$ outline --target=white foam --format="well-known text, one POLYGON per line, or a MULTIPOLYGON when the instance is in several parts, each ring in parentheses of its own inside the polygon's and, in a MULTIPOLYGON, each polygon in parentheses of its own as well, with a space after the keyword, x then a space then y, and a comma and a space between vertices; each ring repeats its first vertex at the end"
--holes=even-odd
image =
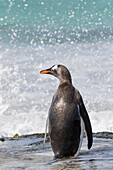
POLYGON ((89 114, 92 126, 93 132, 101 132, 106 131, 113 132, 113 111, 109 111, 109 110, 107 111, 93 112, 93 111, 89 114))
MULTIPOLYGON (((8 50, 3 50, 0 55, 1 56, 0 69, 0 136, 12 136, 16 133, 20 134, 28 134, 40 132, 44 132, 45 128, 46 120, 51 102, 51 100, 58 86, 59 82, 55 77, 48 75, 41 75, 40 72, 43 68, 49 68, 47 67, 56 63, 62 64, 68 67, 70 71, 72 76, 73 84, 80 92, 83 98, 88 111, 92 126, 93 132, 104 131, 108 131, 113 132, 113 77, 112 79, 113 71, 113 63, 112 65, 113 57, 112 52, 113 48, 112 44, 86 44, 74 44, 72 45, 66 44, 50 46, 46 46, 34 48, 30 47, 8 48, 8 50)), ((62 99, 58 105, 60 106, 63 102, 62 99)), ((57 64, 53 67, 57 68, 57 64)))

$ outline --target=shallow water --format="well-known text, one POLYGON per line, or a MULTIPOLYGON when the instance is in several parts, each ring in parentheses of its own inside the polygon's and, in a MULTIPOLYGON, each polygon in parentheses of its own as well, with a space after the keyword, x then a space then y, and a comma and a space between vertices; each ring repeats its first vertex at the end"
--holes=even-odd
POLYGON ((44 138, 37 138, 35 134, 31 136, 27 136, 27 138, 23 137, 15 138, 17 139, 7 138, 4 142, 0 142, 0 169, 6 170, 7 169, 40 169, 48 169, 46 170, 55 169, 55 170, 62 169, 75 169, 79 170, 100 169, 113 169, 113 152, 112 148, 113 144, 113 139, 98 138, 94 138, 94 142, 93 146, 91 150, 88 150, 87 147, 86 138, 84 138, 80 154, 77 158, 71 158, 53 161, 53 153, 50 146, 50 142, 45 144, 39 142, 44 140, 42 139, 44 138))
POLYGON ((106 131, 113 132, 113 0, 104 1, 106 0, 90 0, 90 4, 88 0, 78 0, 74 1, 66 0, 47 1, 45 0, 41 1, 33 0, 28 1, 24 0, 19 1, 13 0, 1 0, 0 3, 0 77, 0 136, 13 136, 16 132, 20 135, 44 132, 45 124, 52 98, 58 86, 58 80, 52 76, 46 75, 40 75, 40 70, 50 67, 55 64, 63 64, 68 67, 71 73, 74 86, 79 90, 82 95, 91 120, 93 131, 94 132, 106 131))

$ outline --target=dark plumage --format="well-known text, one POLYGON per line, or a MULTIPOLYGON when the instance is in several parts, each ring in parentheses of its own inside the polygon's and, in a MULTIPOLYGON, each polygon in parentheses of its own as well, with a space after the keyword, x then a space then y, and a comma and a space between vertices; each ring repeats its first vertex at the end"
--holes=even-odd
POLYGON ((51 140, 51 144, 55 157, 56 158, 60 158, 64 157, 73 156, 79 152, 81 143, 83 138, 83 133, 84 131, 82 126, 81 128, 82 122, 82 118, 84 123, 88 139, 88 149, 90 149, 92 145, 93 140, 92 137, 92 130, 90 120, 81 96, 78 90, 73 87, 70 73, 66 67, 62 65, 55 65, 48 69, 44 70, 39 73, 44 74, 49 74, 53 75, 59 79, 60 83, 58 88, 54 96, 53 97, 51 105, 49 111, 48 120, 49 118, 49 132, 51 140))

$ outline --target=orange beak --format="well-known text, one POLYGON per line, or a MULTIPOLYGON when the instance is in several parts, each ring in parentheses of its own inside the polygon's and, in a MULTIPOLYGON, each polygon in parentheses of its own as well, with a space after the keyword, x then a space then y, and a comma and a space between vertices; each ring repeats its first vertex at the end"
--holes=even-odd
POLYGON ((51 74, 52 72, 51 73, 51 69, 52 68, 40 71, 41 74, 51 74))

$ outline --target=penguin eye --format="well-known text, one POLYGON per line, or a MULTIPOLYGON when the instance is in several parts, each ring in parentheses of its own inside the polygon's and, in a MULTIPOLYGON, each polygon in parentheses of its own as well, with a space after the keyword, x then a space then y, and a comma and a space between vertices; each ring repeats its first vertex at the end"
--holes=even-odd
POLYGON ((55 74, 57 74, 57 70, 55 70, 57 69, 53 70, 55 74))
POLYGON ((57 74, 57 70, 55 69, 51 69, 51 71, 55 74, 57 74))

